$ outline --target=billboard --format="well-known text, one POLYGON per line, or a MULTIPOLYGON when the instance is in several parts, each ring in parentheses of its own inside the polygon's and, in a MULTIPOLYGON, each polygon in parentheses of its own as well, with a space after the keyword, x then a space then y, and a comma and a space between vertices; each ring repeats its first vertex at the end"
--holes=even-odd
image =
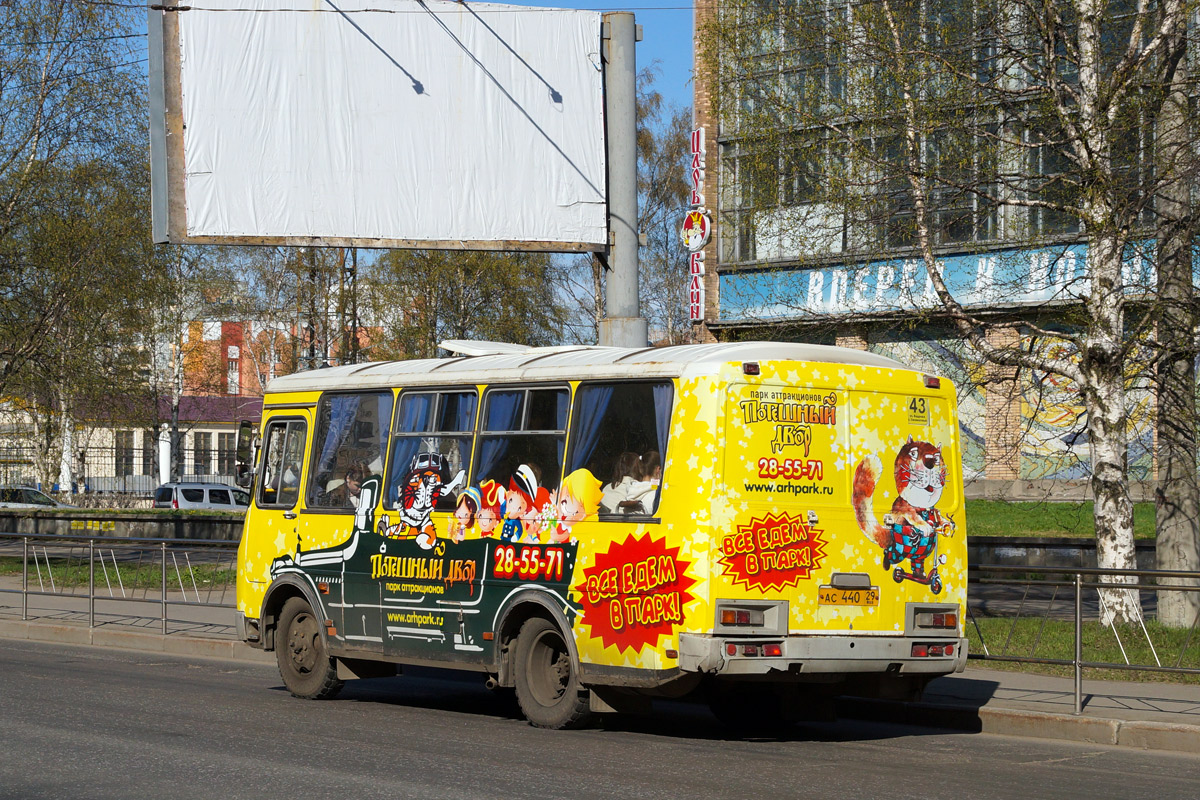
POLYGON ((607 245, 606 171, 600 13, 430 0, 188 0, 174 8, 155 5, 149 10, 154 241, 186 243, 598 251, 607 245))

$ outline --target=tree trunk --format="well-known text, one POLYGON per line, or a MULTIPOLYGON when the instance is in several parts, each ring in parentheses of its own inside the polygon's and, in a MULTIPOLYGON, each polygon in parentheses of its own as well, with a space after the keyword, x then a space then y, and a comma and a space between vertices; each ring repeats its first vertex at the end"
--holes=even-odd
MULTIPOLYGON (((1178 61, 1169 92, 1157 120, 1157 161, 1165 181, 1157 196, 1158 301, 1161 309, 1158 324, 1156 450, 1157 461, 1156 516, 1156 564, 1159 569, 1200 571, 1200 485, 1197 481, 1196 390, 1191 234, 1188 104, 1183 39, 1181 35, 1173 52, 1178 61)), ((1200 592, 1160 591, 1157 600, 1158 620, 1171 627, 1191 627, 1200 615, 1200 592)), ((1162 583, 1195 583, 1166 580, 1162 583)))
MULTIPOLYGON (((1133 510, 1127 483, 1127 421, 1123 368, 1123 303, 1121 277, 1121 242, 1118 236, 1101 233, 1092 237, 1089 258, 1092 273, 1093 323, 1087 339, 1081 365, 1085 380, 1082 387, 1088 413, 1089 450, 1092 469, 1091 486, 1093 494, 1098 566, 1103 569, 1131 570, 1137 568, 1133 532, 1133 510)), ((1142 616, 1139 592, 1131 589, 1101 589, 1100 594, 1100 617, 1103 624, 1140 621, 1142 616)), ((1104 580, 1109 583, 1133 583, 1136 579, 1125 576, 1110 576, 1104 580)))

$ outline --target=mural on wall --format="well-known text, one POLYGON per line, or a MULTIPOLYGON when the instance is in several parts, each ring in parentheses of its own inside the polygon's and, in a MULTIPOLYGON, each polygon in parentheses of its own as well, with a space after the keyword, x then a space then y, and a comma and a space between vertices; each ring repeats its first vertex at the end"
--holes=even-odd
MULTIPOLYGON (((1021 420, 1024 433, 1019 471, 1020 479, 1086 479, 1090 475, 1086 415, 1076 386, 1062 377, 1041 371, 1020 371, 1021 420)), ((928 330, 908 334, 892 333, 872 343, 871 350, 928 373, 942 375, 954 381, 957 391, 964 474, 968 481, 984 476, 986 445, 986 389, 984 383, 986 364, 961 339, 939 338, 928 330)), ((1127 386, 1130 477, 1140 480, 1150 478, 1153 434, 1153 406, 1151 392, 1143 380, 1130 379, 1127 386)), ((1067 344, 1058 342, 1048 345, 1048 355, 1061 355, 1067 344)))
POLYGON ((870 349, 874 352, 887 356, 924 373, 945 376, 951 380, 956 387, 964 479, 970 480, 982 477, 984 471, 985 445, 986 397, 983 389, 984 365, 962 340, 936 337, 932 332, 919 330, 906 334, 892 332, 872 342, 870 349))

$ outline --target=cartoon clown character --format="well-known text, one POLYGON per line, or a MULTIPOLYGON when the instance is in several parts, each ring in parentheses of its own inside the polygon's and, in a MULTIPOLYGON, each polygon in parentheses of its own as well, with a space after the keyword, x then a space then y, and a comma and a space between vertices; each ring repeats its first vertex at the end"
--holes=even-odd
POLYGON ((680 235, 685 247, 690 251, 695 252, 702 248, 708 240, 709 234, 709 221, 705 214, 698 210, 692 210, 686 216, 680 231, 680 235))
POLYGON ((573 540, 571 534, 574 524, 588 517, 596 516, 602 496, 601 481, 597 479, 586 469, 578 469, 569 474, 563 481, 558 493, 557 510, 557 522, 550 535, 550 541, 554 543, 566 543, 573 540))
POLYGON ((500 539, 505 542, 520 542, 524 531, 524 519, 534 507, 535 498, 538 492, 538 483, 531 468, 527 465, 521 464, 511 478, 505 497, 504 518, 500 539))

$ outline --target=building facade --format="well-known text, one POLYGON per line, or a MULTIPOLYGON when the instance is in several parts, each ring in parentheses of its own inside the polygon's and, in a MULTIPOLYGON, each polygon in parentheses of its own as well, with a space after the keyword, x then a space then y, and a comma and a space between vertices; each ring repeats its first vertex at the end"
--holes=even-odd
MULTIPOLYGON (((1076 386, 1053 373, 988 364, 953 325, 925 259, 935 259, 945 288, 971 317, 988 323, 988 343, 1001 348, 1062 348, 1055 331, 1070 331, 1087 303, 1091 244, 1077 214, 1063 212, 1080 196, 1052 110, 1041 89, 1037 58, 1000 50, 1005 28, 1026 24, 990 0, 919 0, 891 5, 823 0, 765 3, 754 0, 696 0, 695 124, 704 148, 693 201, 711 220, 712 233, 693 276, 701 290, 700 339, 780 338, 868 349, 953 380, 958 387, 966 474, 970 479, 1001 482, 1084 479, 1090 474, 1085 411, 1076 386)), ((1123 264, 1122 289, 1130 299, 1152 293, 1156 280, 1154 242, 1155 133, 1145 104, 1132 103, 1115 125, 1112 175, 1131 204, 1127 217, 1137 229, 1123 264)), ((1153 478, 1154 402, 1149 371, 1131 375, 1126 385, 1130 477, 1153 478)), ((1049 86, 1079 86, 1070 45, 1046 71, 1049 86)), ((1105 23, 1105 48, 1129 34, 1132 10, 1121 7, 1105 23)))

